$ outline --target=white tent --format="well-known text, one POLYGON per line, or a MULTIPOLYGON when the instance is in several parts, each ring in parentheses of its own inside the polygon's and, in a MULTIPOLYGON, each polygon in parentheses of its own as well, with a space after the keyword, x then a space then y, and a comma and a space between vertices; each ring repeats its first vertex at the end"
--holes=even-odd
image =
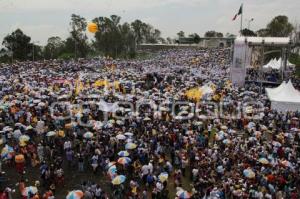
POLYGON ((270 98, 270 96, 273 96, 281 91, 283 90, 281 89, 284 89, 287 83, 284 81, 283 81, 281 85, 275 88, 267 88, 265 89, 268 97, 270 98))
MULTIPOLYGON (((279 70, 281 69, 283 65, 282 58, 277 59, 279 60, 275 59, 271 59, 268 64, 264 65, 263 68, 266 69, 275 69, 279 70)), ((291 63, 288 60, 287 63, 287 67, 294 68, 295 66, 295 65, 291 63)))
POLYGON ((271 89, 270 88, 266 88, 266 90, 268 97, 271 102, 271 107, 276 110, 284 112, 289 111, 295 111, 300 110, 300 92, 293 87, 291 80, 287 83, 283 82, 279 87, 271 89))

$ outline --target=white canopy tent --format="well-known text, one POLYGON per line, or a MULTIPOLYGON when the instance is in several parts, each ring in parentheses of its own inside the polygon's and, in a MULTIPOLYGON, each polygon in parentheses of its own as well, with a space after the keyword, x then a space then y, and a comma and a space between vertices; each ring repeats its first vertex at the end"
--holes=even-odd
MULTIPOLYGON (((271 59, 268 64, 264 65, 263 68, 266 69, 275 69, 279 70, 282 69, 283 63, 282 64, 282 60, 280 57, 277 61, 277 59, 271 59)), ((291 63, 287 60, 287 67, 291 68, 295 68, 295 65, 291 63)))
POLYGON ((270 101, 271 101, 271 105, 272 109, 283 112, 300 110, 300 92, 294 88, 294 87, 291 81, 287 83, 283 82, 279 87, 275 88, 266 88, 266 92, 270 101))

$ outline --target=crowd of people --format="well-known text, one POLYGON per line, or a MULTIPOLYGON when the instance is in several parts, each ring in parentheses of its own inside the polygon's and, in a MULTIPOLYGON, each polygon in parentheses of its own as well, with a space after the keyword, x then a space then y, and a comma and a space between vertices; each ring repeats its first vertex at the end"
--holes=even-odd
POLYGON ((182 199, 269 198, 288 198, 295 199, 300 197, 300 147, 300 113, 296 111, 283 113, 271 109, 269 100, 265 94, 261 94, 259 87, 255 83, 246 85, 242 88, 236 88, 229 82, 230 49, 197 50, 192 48, 160 51, 153 57, 146 60, 114 60, 110 58, 84 59, 75 61, 49 60, 34 62, 24 62, 2 65, 0 69, 0 116, 1 154, 0 199, 14 198, 33 199, 41 198, 45 199, 64 198, 104 199, 111 198, 151 199, 174 198, 182 199), (186 95, 189 89, 206 87, 194 98, 186 95))

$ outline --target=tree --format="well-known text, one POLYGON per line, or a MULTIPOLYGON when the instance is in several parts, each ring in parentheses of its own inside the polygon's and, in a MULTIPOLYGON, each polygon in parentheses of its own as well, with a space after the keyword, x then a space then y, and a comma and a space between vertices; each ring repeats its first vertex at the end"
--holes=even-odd
POLYGON ((259 30, 255 33, 259 36, 262 37, 270 36, 269 35, 269 30, 264 28, 259 30))
POLYGON ((182 31, 181 31, 177 33, 178 37, 181 38, 185 37, 185 33, 182 31))
POLYGON ((205 33, 205 37, 218 37, 222 38, 223 37, 223 33, 214 31, 208 31, 205 33))
POLYGON ((169 37, 166 38, 168 44, 172 44, 173 42, 173 40, 169 37))
POLYGON ((243 36, 257 36, 257 34, 251 30, 250 30, 246 28, 242 30, 241 33, 243 36))
POLYGON ((87 41, 87 37, 85 33, 87 25, 86 19, 82 17, 79 15, 72 14, 71 16, 71 20, 70 24, 71 28, 71 32, 70 33, 73 40, 75 44, 75 57, 86 57, 88 53, 89 49, 89 47, 87 41))
POLYGON ((105 17, 99 17, 92 20, 99 25, 97 26, 103 27, 103 30, 96 33, 95 36, 95 40, 94 44, 95 48, 101 52, 114 58, 122 55, 126 57, 128 56, 134 56, 135 52, 135 35, 131 28, 129 23, 120 24, 121 17, 113 15, 109 18, 105 17))
POLYGON ((22 30, 18 29, 6 36, 3 40, 2 45, 6 47, 7 51, 11 52, 11 56, 15 59, 22 61, 27 59, 32 52, 33 48, 33 44, 30 43, 31 38, 23 33, 22 30))
POLYGON ((143 39, 142 32, 143 22, 139 20, 135 20, 135 21, 131 23, 131 28, 132 26, 134 34, 137 44, 138 44, 142 43, 143 39))
POLYGON ((189 37, 192 38, 193 38, 194 43, 198 44, 201 40, 200 36, 196 33, 192 34, 190 34, 189 37))
POLYGON ((53 37, 48 38, 47 44, 44 49, 44 55, 46 59, 53 59, 58 58, 60 54, 61 54, 64 49, 64 43, 61 38, 57 36, 53 36, 53 37))
POLYGON ((235 38, 237 36, 235 35, 230 33, 226 33, 226 37, 229 38, 235 38))
POLYGON ((279 37, 289 37, 293 30, 293 26, 289 21, 287 16, 275 16, 277 17, 273 18, 271 22, 267 25, 268 35, 268 36, 279 37))

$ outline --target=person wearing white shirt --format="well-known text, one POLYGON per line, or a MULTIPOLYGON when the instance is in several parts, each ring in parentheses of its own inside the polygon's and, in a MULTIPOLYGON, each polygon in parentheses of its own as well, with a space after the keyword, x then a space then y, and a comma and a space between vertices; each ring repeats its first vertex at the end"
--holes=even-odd
POLYGON ((148 165, 149 173, 152 174, 153 172, 153 165, 151 161, 150 161, 148 165))

